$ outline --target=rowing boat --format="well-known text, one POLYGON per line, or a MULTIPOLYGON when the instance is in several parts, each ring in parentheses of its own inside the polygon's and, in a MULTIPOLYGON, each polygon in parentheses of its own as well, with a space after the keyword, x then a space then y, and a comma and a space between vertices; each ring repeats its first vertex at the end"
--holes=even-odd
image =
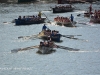
POLYGON ((56 20, 56 25, 64 26, 69 27, 73 27, 75 26, 71 23, 73 22, 57 22, 56 20))
POLYGON ((96 23, 100 23, 100 18, 91 17, 90 20, 90 22, 96 23))
POLYGON ((71 12, 75 9, 74 8, 72 5, 58 5, 52 8, 54 14, 55 13, 62 13, 67 12, 71 12))
POLYGON ((52 49, 54 48, 46 47, 39 47, 39 51, 38 49, 37 53, 42 54, 49 54, 53 52, 54 52, 56 51, 52 49))
POLYGON ((56 42, 60 42, 61 34, 59 34, 58 31, 54 31, 58 33, 55 34, 52 34, 51 29, 50 31, 46 30, 48 31, 41 31, 38 35, 38 37, 43 39, 50 40, 51 38, 51 40, 56 42))
POLYGON ((55 51, 54 49, 53 51, 53 48, 57 48, 57 47, 54 43, 53 41, 43 41, 45 42, 40 42, 39 49, 37 52, 37 53, 44 54, 49 54, 55 51))
POLYGON ((44 23, 46 18, 36 19, 38 20, 32 20, 32 18, 29 18, 25 20, 21 19, 23 20, 15 19, 15 25, 18 25, 16 26, 21 25, 26 25, 37 24, 44 23))
POLYGON ((75 27, 76 22, 74 20, 73 22, 67 17, 58 17, 60 16, 56 17, 55 16, 54 21, 56 24, 57 25, 69 27, 75 27))

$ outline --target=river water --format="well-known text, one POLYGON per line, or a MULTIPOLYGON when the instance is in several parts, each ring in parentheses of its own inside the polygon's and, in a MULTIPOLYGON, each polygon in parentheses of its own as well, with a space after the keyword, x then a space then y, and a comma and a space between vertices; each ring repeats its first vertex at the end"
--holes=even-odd
MULTIPOLYGON (((90 4, 74 4, 74 6, 78 9, 73 12, 54 14, 53 14, 51 9, 49 8, 56 5, 55 4, 55 3, 42 4, 42 3, 35 4, 31 3, 32 4, 0 4, 0 49, 0 75, 100 75, 100 39, 99 41, 100 35, 100 24, 89 23, 89 18, 84 17, 83 13, 84 13, 85 10, 87 10, 90 4), (15 26, 15 24, 10 22, 14 19, 17 18, 18 18, 19 15, 23 16, 26 15, 35 15, 40 11, 41 11, 47 16, 50 21, 53 21, 53 18, 59 15, 60 16, 64 16, 69 17, 71 13, 72 14, 74 15, 74 20, 77 21, 76 27, 71 28, 69 27, 58 26, 53 23, 52 24, 48 23, 46 23, 47 27, 48 27, 53 30, 58 30, 61 34, 66 35, 83 35, 81 36, 76 36, 74 37, 79 39, 71 39, 62 37, 62 38, 60 39, 64 41, 61 43, 55 43, 58 45, 79 49, 79 51, 72 51, 60 49, 58 48, 55 53, 44 55, 37 54, 36 51, 39 49, 33 49, 25 51, 21 51, 17 53, 11 53, 11 50, 19 48, 23 48, 31 46, 38 45, 41 40, 42 39, 18 39, 19 36, 28 36, 38 34, 42 29, 43 24, 38 24, 22 26, 15 26), (81 14, 81 16, 76 16, 79 14, 81 14)), ((93 9, 99 9, 100 7, 99 5, 95 4, 93 4, 93 9)), ((45 17, 44 14, 43 17, 45 17)))

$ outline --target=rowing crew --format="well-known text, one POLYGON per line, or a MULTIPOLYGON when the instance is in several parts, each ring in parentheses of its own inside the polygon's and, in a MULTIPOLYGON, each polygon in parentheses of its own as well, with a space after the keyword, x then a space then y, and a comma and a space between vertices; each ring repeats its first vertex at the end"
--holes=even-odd
POLYGON ((57 16, 59 17, 54 18, 54 21, 59 22, 63 22, 61 23, 65 22, 63 23, 67 22, 71 22, 70 21, 67 17, 61 17, 57 16))
POLYGON ((68 8, 72 8, 72 6, 70 5, 63 6, 61 5, 57 6, 56 4, 55 8, 59 8, 63 9, 68 8))
POLYGON ((57 35, 55 34, 59 33, 59 31, 53 30, 52 31, 44 24, 43 28, 42 26, 42 31, 44 31, 44 34, 47 35, 52 35, 50 34, 57 35))
POLYGON ((18 20, 36 20, 34 21, 39 20, 41 20, 41 17, 42 13, 40 12, 39 11, 38 15, 34 16, 36 15, 30 16, 23 16, 23 19, 20 15, 18 18, 18 20))
POLYGON ((57 44, 56 46, 53 41, 48 40, 43 42, 41 40, 39 47, 46 47, 53 48, 57 48, 57 44))
POLYGON ((23 16, 23 19, 20 15, 18 19, 18 20, 31 21, 35 21, 40 20, 42 19, 38 16, 33 16, 35 15, 31 16, 23 16))
POLYGON ((70 18, 66 17, 62 17, 56 16, 58 17, 54 18, 54 21, 64 23, 69 22, 73 22, 74 18, 75 17, 71 14, 70 18))
POLYGON ((94 15, 92 15, 96 18, 100 18, 100 10, 95 10, 94 15))

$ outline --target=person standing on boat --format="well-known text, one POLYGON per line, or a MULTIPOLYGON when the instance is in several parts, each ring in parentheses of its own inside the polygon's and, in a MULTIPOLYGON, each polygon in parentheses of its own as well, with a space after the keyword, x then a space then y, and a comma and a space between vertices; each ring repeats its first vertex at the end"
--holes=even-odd
POLYGON ((89 8, 89 12, 91 15, 92 11, 92 3, 89 8))
POLYGON ((41 19, 42 12, 41 14, 41 10, 38 14, 38 15, 41 19))
POLYGON ((71 14, 70 19, 72 23, 74 19, 74 16, 71 14))
POLYGON ((47 29, 47 26, 44 24, 43 28, 42 26, 42 31, 47 29))

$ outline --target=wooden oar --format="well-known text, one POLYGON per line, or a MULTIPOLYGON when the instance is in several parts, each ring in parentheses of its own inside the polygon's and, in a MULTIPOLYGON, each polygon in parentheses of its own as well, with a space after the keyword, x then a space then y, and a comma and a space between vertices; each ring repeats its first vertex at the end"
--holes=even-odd
POLYGON ((60 35, 63 37, 67 37, 65 38, 70 37, 74 37, 74 35, 60 35))
POLYGON ((88 24, 84 23, 79 22, 78 24, 86 25, 88 24))
POLYGON ((30 36, 19 36, 18 39, 26 39, 37 38, 39 36, 37 35, 32 35, 30 36))
POLYGON ((63 46, 57 45, 57 48, 63 49, 71 51, 79 51, 79 49, 76 49, 63 46))
MULTIPOLYGON (((76 36, 82 36, 80 35, 60 35, 63 37, 71 39, 79 40, 81 39, 75 38, 73 37, 76 36)), ((81 40, 83 40, 82 38, 81 40)))
POLYGON ((43 13, 48 20, 50 24, 51 24, 51 23, 47 16, 43 13))
POLYGON ((81 35, 61 35, 64 36, 83 36, 81 35))
POLYGON ((2 22, 5 24, 11 24, 11 22, 2 22))
POLYGON ((60 35, 63 37, 71 39, 74 39, 74 36, 72 34, 71 36, 65 35, 60 35))
POLYGON ((38 45, 34 46, 32 46, 24 48, 20 48, 11 50, 11 53, 17 53, 19 51, 23 51, 32 49, 37 48, 40 46, 38 45))
POLYGON ((27 38, 32 36, 20 36, 19 35, 18 39, 22 38, 26 38, 27 37, 27 38))

